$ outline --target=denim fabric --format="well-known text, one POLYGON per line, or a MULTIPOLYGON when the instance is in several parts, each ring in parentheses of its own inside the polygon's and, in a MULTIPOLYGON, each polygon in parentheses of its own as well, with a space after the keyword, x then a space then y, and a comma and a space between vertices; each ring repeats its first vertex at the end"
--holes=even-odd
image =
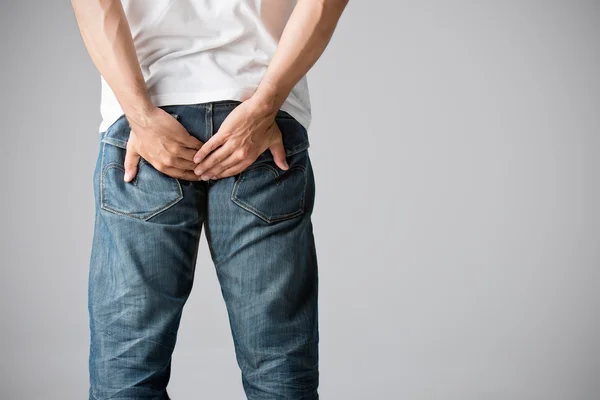
MULTIPOLYGON (((318 400, 318 280, 316 251, 311 220, 315 194, 315 183, 308 150, 309 144, 307 130, 289 114, 280 110, 275 119, 282 132, 289 170, 280 170, 267 149, 253 164, 237 175, 210 181, 189 181, 173 178, 158 171, 142 158, 136 178, 130 184, 123 181, 125 150, 130 128, 124 115, 99 135, 100 147, 93 178, 96 207, 89 273, 88 300, 90 335, 89 371, 90 383, 89 398, 95 400, 170 400, 166 389, 171 373, 171 356, 174 349, 183 308, 192 290, 200 235, 203 225, 226 306, 244 390, 249 400, 318 400)), ((240 102, 228 100, 210 103, 161 106, 203 143, 217 132, 226 117, 240 102)))

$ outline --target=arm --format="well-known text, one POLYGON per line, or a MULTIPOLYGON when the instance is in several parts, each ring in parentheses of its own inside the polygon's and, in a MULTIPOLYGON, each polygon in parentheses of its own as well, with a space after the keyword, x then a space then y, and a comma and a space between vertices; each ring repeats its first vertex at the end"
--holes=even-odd
POLYGON ((147 90, 135 49, 129 25, 120 0, 72 0, 72 5, 83 41, 94 64, 114 93, 132 129, 128 145, 125 166, 127 171, 125 180, 130 181, 135 175, 140 155, 161 171, 175 177, 186 177, 192 179, 197 179, 191 171, 194 167, 192 159, 195 151, 201 147, 201 143, 187 132, 183 126, 168 114, 153 104, 147 90), (186 158, 189 162, 177 161, 178 157, 186 158), (166 147, 176 150, 166 151, 166 147))
POLYGON ((154 107, 147 92, 145 83, 137 57, 128 23, 121 2, 112 0, 97 1, 81 0, 71 0, 83 41, 94 64, 115 94, 128 120, 142 126, 147 123, 147 116, 154 107))
POLYGON ((323 53, 331 38, 348 0, 299 0, 284 29, 275 53, 264 76, 253 97, 267 110, 276 112, 281 106, 299 80, 309 71, 323 53))
POLYGON ((275 115, 294 87, 316 62, 324 51, 349 0, 298 0, 296 5, 283 31, 274 55, 257 89, 252 96, 233 110, 228 116, 217 133, 203 145, 196 154, 194 161, 199 163, 194 172, 202 177, 215 179, 237 174, 246 168, 267 148, 271 150, 275 163, 282 169, 287 169, 285 150, 282 143, 281 133, 274 121, 275 115), (246 143, 251 143, 255 146, 251 148, 246 143), (254 135, 253 139, 247 138, 254 135))

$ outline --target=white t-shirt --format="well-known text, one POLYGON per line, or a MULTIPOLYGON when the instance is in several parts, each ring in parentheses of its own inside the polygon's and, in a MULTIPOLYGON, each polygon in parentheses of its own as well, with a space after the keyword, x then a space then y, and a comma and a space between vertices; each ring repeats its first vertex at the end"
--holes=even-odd
MULTIPOLYGON (((256 89, 265 72, 274 53, 284 27, 295 5, 297 0, 121 0, 130 26, 139 62, 153 103, 157 106, 179 104, 191 104, 224 100, 241 100, 256 89)), ((311 109, 306 76, 304 76, 293 89, 281 107, 308 129, 311 121, 311 109)), ((122 109, 110 87, 101 75, 101 123, 98 132, 103 132, 123 114, 122 109)))

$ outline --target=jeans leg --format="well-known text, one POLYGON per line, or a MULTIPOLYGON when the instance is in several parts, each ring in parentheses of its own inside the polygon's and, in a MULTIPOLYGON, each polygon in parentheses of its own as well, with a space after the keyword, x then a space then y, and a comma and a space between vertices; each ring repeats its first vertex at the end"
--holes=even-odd
POLYGON ((318 357, 318 273, 316 250, 311 219, 315 190, 313 173, 308 151, 304 150, 287 158, 290 169, 284 173, 275 166, 273 160, 263 156, 240 175, 210 182, 208 196, 208 210, 205 227, 222 292, 227 309, 238 364, 241 370, 243 386, 248 400, 315 400, 319 398, 317 390, 319 382, 318 357))
POLYGON ((95 400, 168 400, 167 387, 171 371, 171 361, 183 308, 192 289, 199 239, 204 218, 206 186, 203 182, 187 182, 162 175, 149 164, 141 165, 135 183, 124 183, 122 166, 125 150, 113 144, 102 142, 94 177, 96 211, 89 271, 88 301, 90 336, 89 370, 90 378, 89 398, 95 400))

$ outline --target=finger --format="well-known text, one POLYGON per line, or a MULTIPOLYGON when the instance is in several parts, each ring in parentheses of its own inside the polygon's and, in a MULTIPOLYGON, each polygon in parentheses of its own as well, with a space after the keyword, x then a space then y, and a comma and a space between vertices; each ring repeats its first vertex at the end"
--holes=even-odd
MULTIPOLYGON (((188 133, 187 135, 183 135, 181 142, 182 145, 187 148, 192 149, 192 153, 194 153, 198 150, 203 146, 203 142, 188 133)), ((193 161, 193 156, 189 159, 193 161)))
POLYGON ((163 164, 170 167, 175 167, 184 170, 192 170, 197 166, 192 160, 196 150, 184 147, 180 144, 176 144, 174 149, 168 149, 169 153, 165 154, 164 158, 162 160, 163 164))
POLYGON ((191 170, 193 171, 197 164, 190 160, 175 156, 172 155, 165 164, 166 166, 171 167, 177 168, 183 170, 191 170))
POLYGON ((235 152, 226 160, 221 163, 225 167, 220 169, 220 171, 213 172, 209 177, 212 179, 218 179, 227 177, 235 175, 243 171, 248 167, 254 162, 255 158, 245 158, 241 159, 235 156, 235 152))
POLYGON ((209 155, 212 152, 220 146, 225 143, 226 137, 225 135, 213 135, 208 141, 204 143, 198 151, 193 159, 194 162, 199 163, 209 155))
POLYGON ((221 175, 222 171, 238 166, 242 161, 234 152, 228 158, 215 165, 211 168, 205 171, 200 174, 200 179, 206 180, 211 179, 215 179, 221 175))
POLYGON ((198 175, 202 174, 206 171, 208 171, 221 162, 229 157, 233 153, 233 149, 229 146, 221 146, 216 150, 212 152, 194 168, 194 172, 198 175))
MULTIPOLYGON (((174 152, 176 156, 190 161, 191 162, 195 164, 193 160, 198 148, 195 149, 186 147, 180 144, 174 152)), ((190 168, 188 169, 192 169, 194 168, 190 168)))
POLYGON ((212 178, 213 179, 220 179, 228 177, 233 176, 245 170, 251 163, 237 163, 225 169, 221 172, 212 178))
POLYGON ((137 173, 140 156, 135 150, 132 145, 130 140, 128 141, 127 146, 124 164, 125 170, 125 174, 124 178, 125 182, 130 182, 134 178, 137 173))
POLYGON ((198 179, 197 175, 191 170, 186 170, 182 172, 178 179, 189 181, 197 181, 198 179))
POLYGON ((197 181, 198 179, 197 175, 195 174, 194 174, 193 170, 187 170, 181 169, 174 167, 164 167, 162 171, 161 172, 165 173, 165 174, 177 179, 187 180, 188 181, 197 181))
POLYGON ((274 161, 278 167, 286 171, 289 167, 286 160, 286 152, 283 143, 281 139, 280 139, 268 147, 273 156, 274 161))

